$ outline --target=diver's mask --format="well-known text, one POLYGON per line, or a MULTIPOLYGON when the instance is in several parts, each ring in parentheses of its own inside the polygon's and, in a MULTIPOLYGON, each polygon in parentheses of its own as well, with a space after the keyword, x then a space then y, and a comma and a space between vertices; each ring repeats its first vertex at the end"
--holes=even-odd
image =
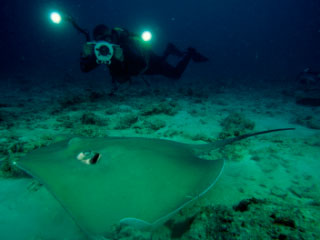
POLYGON ((113 46, 117 45, 104 41, 99 41, 97 42, 88 42, 88 44, 90 44, 94 45, 94 52, 97 59, 96 62, 99 64, 111 64, 111 58, 113 57, 114 51, 113 46))

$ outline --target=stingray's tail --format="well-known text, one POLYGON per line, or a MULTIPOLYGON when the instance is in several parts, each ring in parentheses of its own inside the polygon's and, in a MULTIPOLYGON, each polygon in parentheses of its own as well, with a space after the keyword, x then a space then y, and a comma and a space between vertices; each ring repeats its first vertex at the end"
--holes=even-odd
POLYGON ((283 128, 279 129, 275 129, 263 131, 252 133, 241 135, 237 137, 229 139, 225 139, 227 140, 231 141, 226 144, 230 144, 236 141, 237 141, 250 137, 264 134, 274 132, 280 131, 295 130, 295 128, 283 128))
POLYGON ((225 146, 241 140, 247 138, 254 136, 265 134, 273 132, 284 131, 291 130, 295 130, 295 128, 282 128, 280 129, 275 129, 263 131, 252 133, 241 135, 237 137, 221 140, 217 141, 213 143, 197 145, 192 145, 192 147, 194 150, 203 151, 210 151, 215 149, 224 147, 225 146))

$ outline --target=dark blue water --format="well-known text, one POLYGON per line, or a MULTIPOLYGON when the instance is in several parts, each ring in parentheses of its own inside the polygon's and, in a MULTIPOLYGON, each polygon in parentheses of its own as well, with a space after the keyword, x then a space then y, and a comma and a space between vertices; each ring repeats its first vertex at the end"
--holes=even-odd
POLYGON ((70 24, 53 25, 49 20, 49 12, 54 9, 60 9, 73 16, 82 27, 92 30, 97 23, 105 23, 111 27, 118 26, 126 28, 131 31, 139 32, 146 27, 154 32, 153 47, 160 54, 168 41, 172 42, 183 48, 193 46, 210 58, 210 62, 200 66, 192 65, 185 74, 192 77, 200 76, 205 81, 211 81, 227 79, 252 82, 258 79, 264 81, 294 81, 297 74, 305 68, 309 67, 315 70, 320 70, 320 50, 319 46, 320 38, 320 2, 315 0, 266 0, 256 1, 252 0, 242 1, 238 0, 216 1, 205 0, 197 1, 192 0, 176 1, 119 0, 63 1, 17 1, 2 1, 0 10, 1 58, 1 73, 7 75, 37 73, 56 74, 60 72, 68 72, 75 76, 83 76, 79 68, 79 56, 84 39, 70 24))

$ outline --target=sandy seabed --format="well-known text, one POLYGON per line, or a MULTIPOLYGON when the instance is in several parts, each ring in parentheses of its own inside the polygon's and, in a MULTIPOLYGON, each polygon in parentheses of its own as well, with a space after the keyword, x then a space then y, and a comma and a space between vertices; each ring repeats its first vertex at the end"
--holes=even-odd
POLYGON ((226 164, 223 174, 215 186, 200 200, 183 210, 167 223, 151 233, 128 228, 116 227, 111 239, 320 239, 320 191, 319 187, 320 153, 320 107, 308 107, 296 105, 293 95, 287 94, 288 89, 271 87, 232 87, 219 84, 210 84, 199 86, 192 84, 179 84, 162 86, 158 83, 149 88, 139 83, 129 87, 122 87, 115 96, 108 96, 107 90, 99 87, 89 87, 82 83, 75 86, 69 82, 58 84, 38 84, 34 86, 12 83, 0 90, 0 159, 1 167, 0 190, 0 239, 62 239, 79 240, 87 238, 60 205, 41 184, 14 168, 9 163, 23 156, 34 149, 58 141, 59 138, 77 135, 88 136, 118 136, 129 137, 138 136, 167 139, 187 143, 204 143, 244 133, 280 128, 294 127, 293 131, 278 132, 248 139, 228 147, 216 154, 226 159, 226 164))

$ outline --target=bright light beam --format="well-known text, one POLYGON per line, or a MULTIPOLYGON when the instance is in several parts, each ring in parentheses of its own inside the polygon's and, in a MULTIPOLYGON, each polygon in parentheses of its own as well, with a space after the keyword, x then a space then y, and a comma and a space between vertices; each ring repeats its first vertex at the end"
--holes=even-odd
POLYGON ((144 31, 141 36, 144 41, 146 41, 146 42, 151 40, 152 36, 152 35, 150 31, 144 31))
POLYGON ((60 14, 57 12, 52 12, 50 15, 50 19, 51 19, 53 23, 58 24, 60 23, 62 19, 60 14))

